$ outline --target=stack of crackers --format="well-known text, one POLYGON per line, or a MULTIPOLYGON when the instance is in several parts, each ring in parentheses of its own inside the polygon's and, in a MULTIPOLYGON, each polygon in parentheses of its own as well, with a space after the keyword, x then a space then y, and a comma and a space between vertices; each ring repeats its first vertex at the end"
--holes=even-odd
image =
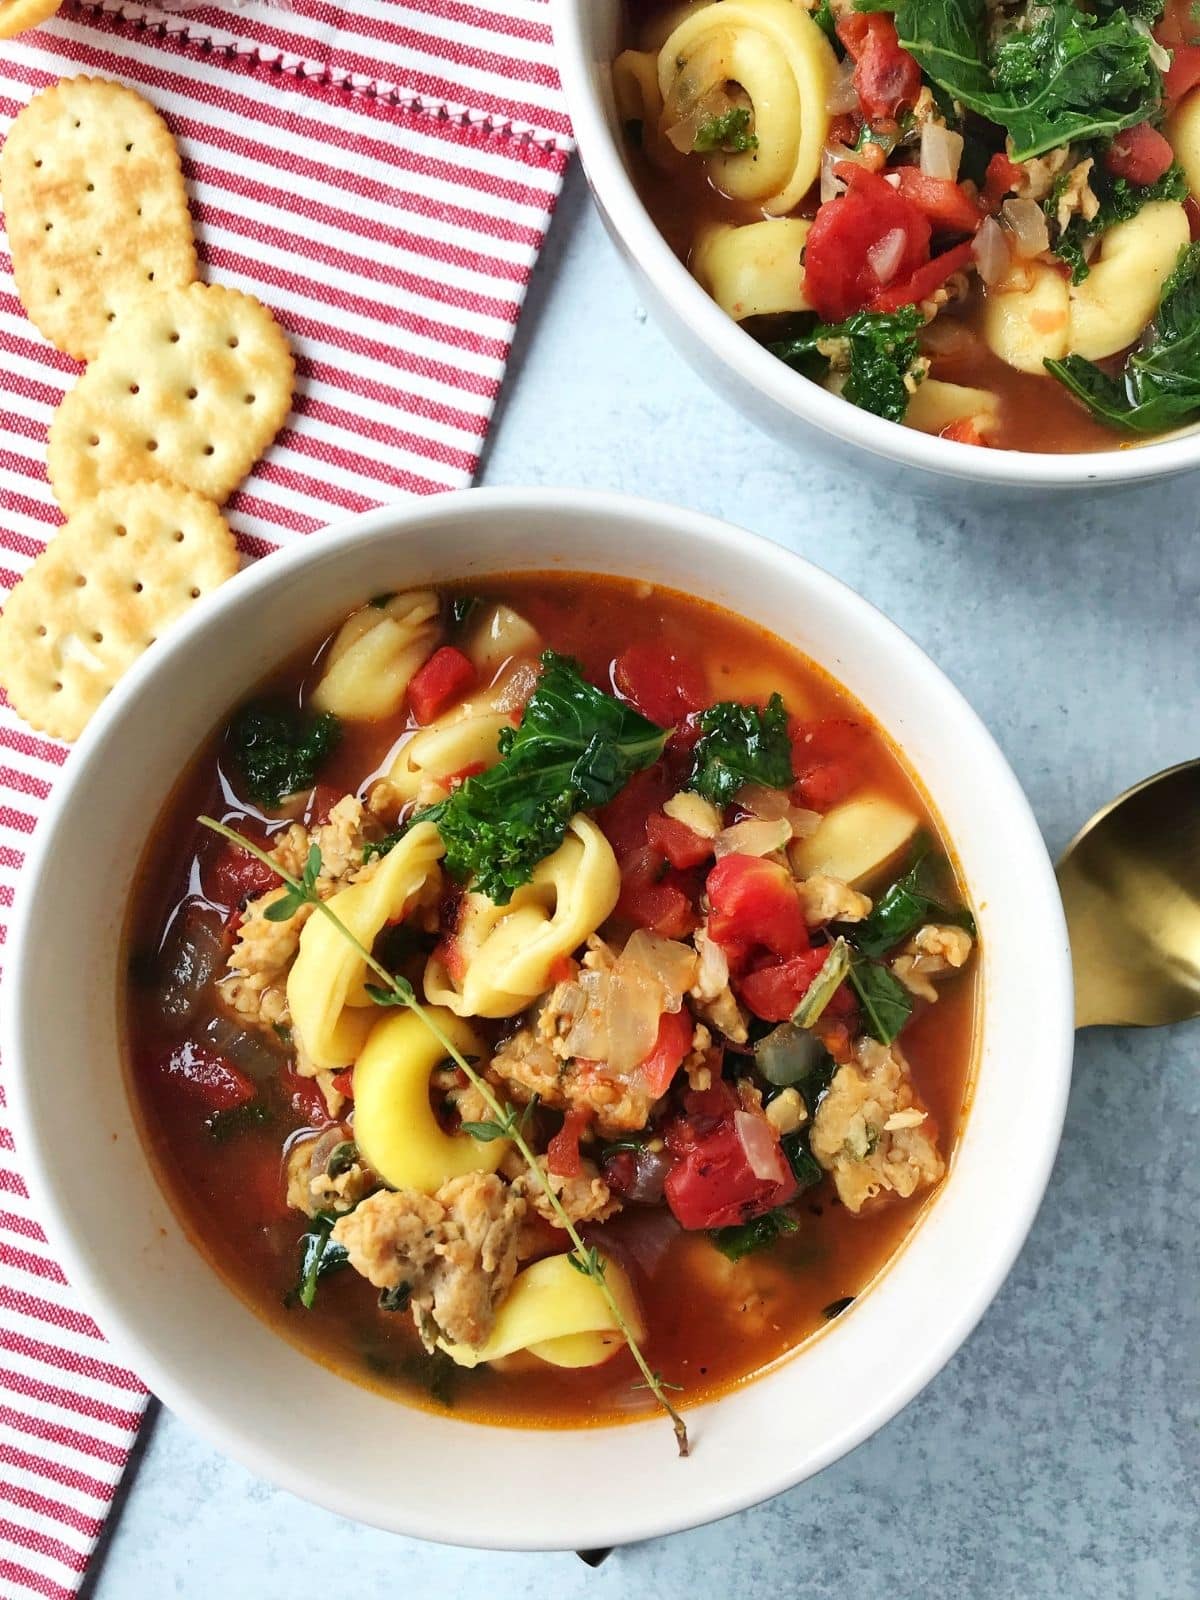
POLYGON ((52 345, 89 364, 60 403, 49 428, 48 475, 67 519, 12 592, 0 618, 0 678, 17 713, 41 732, 73 740, 122 673, 183 611, 238 569, 234 539, 219 509, 269 446, 290 410, 295 366, 284 334, 268 310, 250 295, 198 281, 196 251, 177 147, 161 116, 138 94, 115 83, 84 77, 61 81, 32 100, 14 121, 0 154, 0 182, 16 286, 26 313, 52 345))

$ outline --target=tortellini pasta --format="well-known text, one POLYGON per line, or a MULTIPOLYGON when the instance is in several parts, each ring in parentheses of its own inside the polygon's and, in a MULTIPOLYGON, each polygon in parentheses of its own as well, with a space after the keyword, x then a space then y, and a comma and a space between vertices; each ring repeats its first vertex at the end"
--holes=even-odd
POLYGON ((752 316, 812 310, 805 291, 801 257, 810 222, 799 218, 782 218, 740 225, 714 224, 699 236, 691 257, 692 273, 726 314, 739 321, 752 316))
POLYGON ((1176 158, 1184 170, 1189 189, 1193 195, 1200 194, 1200 90, 1192 90, 1184 98, 1169 119, 1164 130, 1176 158))
MULTIPOLYGON (((489 1339, 478 1349, 459 1344, 441 1346, 457 1364, 470 1368, 523 1350, 554 1366, 576 1368, 597 1365, 611 1358, 626 1342, 597 1283, 577 1270, 565 1254, 543 1259, 519 1272, 498 1312, 489 1339)), ((603 1257, 604 1277, 637 1341, 645 1337, 644 1326, 628 1276, 613 1258, 603 1257)))
MULTIPOLYGON (((359 1054, 379 1013, 364 990, 368 972, 364 960, 336 926, 319 912, 312 913, 302 932, 297 956, 287 981, 287 996, 293 1029, 313 1070, 336 1070, 351 1064, 359 1054)), ((409 915, 418 902, 436 898, 441 884, 440 859, 445 852, 441 837, 433 823, 418 823, 383 857, 373 875, 336 892, 327 902, 344 926, 367 951, 386 925, 409 915)))
MULTIPOLYGON (((448 1180, 473 1172, 495 1172, 509 1146, 506 1139, 479 1141, 464 1133, 446 1134, 433 1113, 429 1098, 430 1074, 446 1057, 446 1052, 422 1018, 411 1011, 396 1011, 377 1020, 354 1067, 354 1137, 364 1159, 390 1187, 433 1194, 448 1180)), ((479 1062, 486 1056, 486 1048, 476 1032, 463 1020, 443 1008, 429 1007, 426 1014, 464 1056, 479 1062)))
POLYGON ((475 668, 481 682, 489 683, 505 663, 519 656, 536 658, 541 651, 541 638, 538 632, 524 617, 507 605, 499 604, 489 607, 470 629, 462 648, 475 668))
POLYGON ((816 179, 829 124, 827 101, 837 68, 832 46, 807 11, 792 0, 723 0, 691 10, 665 42, 658 59, 659 88, 664 102, 664 123, 684 118, 706 97, 732 83, 744 91, 753 109, 754 148, 738 153, 713 152, 705 157, 714 184, 731 197, 759 205, 770 215, 781 216, 795 209, 816 179))
POLYGON ((377 720, 399 712, 411 678, 435 648, 440 633, 438 596, 428 589, 392 596, 381 602, 372 602, 351 614, 339 631, 325 659, 323 674, 311 699, 314 707, 348 720, 377 720))
POLYGON ((445 1006, 459 1015, 495 1018, 513 1016, 550 986, 550 971, 559 958, 570 955, 614 910, 620 891, 619 869, 611 846, 596 823, 582 813, 573 818, 562 846, 537 866, 532 881, 515 891, 509 904, 501 907, 479 892, 469 892, 464 899, 455 940, 457 978, 441 955, 431 957, 424 974, 425 993, 432 1003, 445 1006))
POLYGON ((386 782, 391 792, 389 798, 397 804, 439 798, 433 790, 445 791, 447 778, 470 768, 489 768, 500 759, 498 744, 501 731, 513 725, 509 712, 491 710, 489 702, 472 701, 456 707, 415 734, 401 746, 387 774, 386 782))
POLYGON ((1088 360, 1098 360, 1124 349, 1138 338, 1155 315, 1164 283, 1190 239, 1190 230, 1183 204, 1173 201, 1151 201, 1132 218, 1105 231, 1096 257, 1092 260, 1088 277, 1070 290, 1070 328, 1068 348, 1088 360))
POLYGON ((1042 373, 1044 358, 1061 359, 1068 353, 1070 328, 1070 293, 1067 279, 1061 271, 1046 263, 1029 263, 1013 286, 987 290, 983 318, 984 337, 990 349, 1010 366, 1027 373, 1042 373))
POLYGON ((907 425, 925 433, 938 434, 955 422, 973 421, 984 436, 996 428, 999 404, 997 394, 990 390, 955 384, 931 378, 925 378, 910 399, 904 420, 907 425))
POLYGON ((613 92, 618 114, 623 123, 638 122, 645 129, 656 129, 662 108, 662 98, 658 83, 656 54, 649 51, 625 50, 613 62, 613 92))

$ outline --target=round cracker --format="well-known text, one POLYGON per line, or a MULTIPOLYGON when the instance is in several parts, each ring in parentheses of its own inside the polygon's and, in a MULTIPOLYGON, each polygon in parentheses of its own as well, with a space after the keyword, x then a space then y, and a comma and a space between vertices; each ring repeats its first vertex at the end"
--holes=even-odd
POLYGON ((68 741, 77 737, 98 705, 129 666, 188 608, 238 570, 235 539, 215 505, 178 485, 144 482, 110 488, 74 513, 28 569, 9 596, 0 619, 0 678, 16 711, 36 730, 68 741))
POLYGON ((57 12, 61 0, 0 0, 0 38, 12 37, 36 26, 57 12))
POLYGON ((63 80, 38 94, 15 118, 0 151, 0 180, 15 281, 21 302, 32 321, 55 346, 82 361, 94 358, 127 299, 151 287, 170 288, 194 282, 197 271, 195 245, 178 150, 162 117, 140 94, 119 84, 86 76, 63 80))
POLYGON ((285 336, 270 312, 253 296, 217 285, 194 283, 182 289, 144 294, 125 305, 99 355, 64 396, 49 429, 48 472, 56 498, 68 514, 110 483, 155 478, 183 484, 221 505, 270 444, 291 408, 295 364, 285 336))

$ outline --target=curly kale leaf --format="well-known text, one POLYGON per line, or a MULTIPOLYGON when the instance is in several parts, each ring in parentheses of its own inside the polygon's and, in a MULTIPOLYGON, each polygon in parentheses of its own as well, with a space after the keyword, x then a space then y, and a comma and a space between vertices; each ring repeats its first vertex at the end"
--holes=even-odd
POLYGON ((1072 0, 1052 0, 1044 6, 1031 7, 992 47, 988 43, 988 8, 984 0, 859 0, 859 10, 893 9, 900 44, 915 57, 928 77, 964 106, 1008 130, 1013 160, 1022 161, 1075 141, 1108 137, 1149 117, 1162 101, 1162 77, 1151 58, 1153 43, 1131 7, 1113 6, 1105 15, 1084 10, 1072 0))
POLYGON ((628 705, 584 681, 576 662, 548 651, 542 657, 543 672, 518 728, 504 730, 500 739, 501 761, 488 771, 465 780, 447 801, 418 815, 436 823, 445 844, 447 869, 460 878, 474 877, 474 886, 498 904, 507 904, 516 888, 529 881, 537 864, 561 845, 571 817, 580 810, 599 807, 611 800, 634 774, 658 759, 671 730, 658 727, 628 705))
POLYGON ((320 769, 339 742, 341 731, 339 719, 329 711, 309 720, 298 712, 255 703, 244 708, 235 718, 229 732, 230 747, 250 798, 263 807, 276 808, 286 797, 311 789, 320 769))
POLYGON ((1128 356, 1120 378, 1110 377, 1104 370, 1081 357, 1072 354, 1060 361, 1046 359, 1045 367, 1092 411, 1101 422, 1133 433, 1158 434, 1200 417, 1200 242, 1181 250, 1179 261, 1165 285, 1156 316, 1137 347, 1128 356))
POLYGON ((698 720, 703 734, 695 746, 693 767, 685 785, 720 807, 726 806, 746 783, 781 789, 790 788, 794 781, 786 708, 780 695, 775 692, 764 709, 736 702, 720 702, 702 713, 698 720))
POLYGON ((911 395, 906 381, 919 357, 917 334, 925 319, 914 305, 889 313, 860 311, 838 324, 817 323, 806 333, 769 345, 770 351, 794 369, 819 382, 828 374, 834 356, 849 369, 842 396, 857 406, 892 421, 902 421, 911 395))

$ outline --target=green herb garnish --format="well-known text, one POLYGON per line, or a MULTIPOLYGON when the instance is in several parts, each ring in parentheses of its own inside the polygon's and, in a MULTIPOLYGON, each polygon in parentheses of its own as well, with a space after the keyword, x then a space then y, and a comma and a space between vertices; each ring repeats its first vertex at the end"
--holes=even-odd
POLYGON ((838 989, 849 974, 851 966, 851 952, 844 938, 838 937, 830 948, 823 965, 800 1001, 791 1020, 798 1027, 808 1029, 815 1025, 838 989))
POLYGON ((879 962, 861 956, 853 959, 849 974, 849 980, 857 995, 867 1028, 871 1035, 884 1045, 890 1045, 903 1029, 912 1014, 913 1000, 908 991, 887 967, 879 962))
POLYGON ((507 904, 514 890, 530 880, 536 866, 561 845, 570 819, 579 810, 600 807, 613 798, 634 774, 658 760, 671 730, 658 727, 628 705, 585 681, 576 662, 549 651, 542 656, 543 673, 517 728, 502 730, 499 743, 502 760, 488 771, 465 780, 450 798, 416 816, 435 822, 446 845, 445 865, 457 878, 474 878, 473 886, 499 905, 507 904))
POLYGON ((781 1236, 797 1232, 799 1224, 784 1210, 776 1209, 743 1224, 711 1230, 709 1236, 716 1247, 733 1263, 749 1254, 774 1244, 781 1236))
POLYGON ((842 395, 851 403, 888 420, 902 421, 911 395, 905 378, 916 377, 920 355, 916 334, 924 325, 924 319, 917 306, 905 306, 894 312, 859 311, 840 324, 815 323, 807 332, 768 345, 769 350, 786 364, 817 382, 827 377, 839 348, 849 369, 842 395))
POLYGON ((298 712, 278 710, 257 703, 244 708, 234 719, 229 734, 232 753, 244 779, 247 793, 256 804, 273 809, 289 796, 307 791, 313 786, 319 769, 337 746, 341 730, 338 718, 329 711, 308 720, 298 712))
POLYGON ((702 734, 694 749, 694 764, 684 787, 700 794, 721 808, 730 803, 745 784, 758 784, 770 788, 789 789, 794 781, 787 715, 781 695, 773 693, 765 710, 739 702, 719 702, 698 716, 702 734))
POLYGON ((733 106, 721 113, 708 116, 697 127, 692 148, 693 152, 705 154, 720 151, 726 153, 742 153, 758 148, 758 138, 750 129, 751 113, 748 107, 733 106))
POLYGON ((1046 359, 1045 367, 1087 406, 1099 420, 1117 428, 1140 434, 1160 434, 1194 419, 1200 412, 1200 244, 1193 244, 1181 251, 1179 262, 1165 284, 1156 317, 1126 361, 1120 378, 1111 378, 1103 369, 1078 355, 1070 355, 1060 361, 1046 359))
POLYGON ((311 1309, 314 1303, 319 1281, 329 1274, 346 1266, 350 1260, 346 1248, 333 1240, 330 1234, 339 1217, 329 1212, 319 1212, 311 1220, 301 1239, 301 1261, 294 1297, 305 1309, 311 1309))
POLYGON ((540 1097, 535 1093, 519 1112, 511 1103, 505 1103, 502 1114, 497 1120, 468 1121, 461 1123, 461 1130, 479 1142, 486 1143, 498 1139, 512 1139, 516 1133, 524 1133, 540 1097))

